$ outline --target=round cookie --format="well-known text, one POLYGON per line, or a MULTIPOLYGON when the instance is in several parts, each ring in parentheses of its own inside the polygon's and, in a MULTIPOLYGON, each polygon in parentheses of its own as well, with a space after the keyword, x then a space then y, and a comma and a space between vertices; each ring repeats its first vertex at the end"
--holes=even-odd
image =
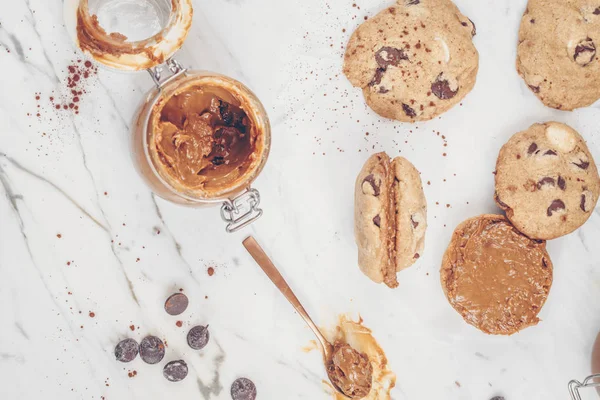
POLYGON ((426 210, 426 202, 419 173, 409 161, 401 157, 391 160, 387 154, 383 152, 375 154, 368 159, 357 178, 355 189, 355 236, 358 249, 358 263, 362 272, 375 282, 379 283, 383 282, 391 288, 398 287, 396 273, 412 265, 422 255, 427 225, 426 210))
POLYGON ((552 283, 553 267, 545 247, 545 242, 532 240, 516 230, 504 216, 496 215, 482 215, 462 222, 455 230, 450 243, 444 255, 440 272, 442 288, 449 302, 465 321, 487 334, 510 335, 539 322, 538 314, 546 300, 552 283))
POLYGON ((600 98, 600 53, 600 17, 600 2, 596 0, 530 0, 521 21, 517 54, 517 70, 529 87, 544 104, 550 107, 563 110, 572 110, 576 108, 588 106, 600 98))
POLYGON ((474 86, 478 69, 478 53, 472 42, 472 38, 475 34, 475 25, 449 0, 398 0, 397 4, 382 11, 359 26, 351 36, 345 52, 343 71, 353 86, 362 88, 366 102, 375 112, 384 117, 409 122, 429 120, 443 113, 461 101, 474 86))
POLYGON ((598 199, 600 188, 600 180, 597 168, 584 140, 576 131, 563 123, 549 122, 544 124, 535 124, 525 131, 513 135, 500 151, 496 166, 495 186, 496 190, 495 199, 515 227, 528 236, 535 239, 552 239, 568 234, 583 225, 591 215, 598 199))

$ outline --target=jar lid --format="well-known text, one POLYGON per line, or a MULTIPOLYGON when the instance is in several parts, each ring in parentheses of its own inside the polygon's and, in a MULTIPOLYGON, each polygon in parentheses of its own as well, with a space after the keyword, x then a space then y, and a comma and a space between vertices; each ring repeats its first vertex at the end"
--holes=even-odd
POLYGON ((150 68, 163 63, 181 47, 187 36, 191 26, 193 11, 191 0, 157 0, 133 3, 116 0, 64 0, 64 17, 67 30, 79 48, 97 62, 109 67, 126 71, 135 71, 150 68))

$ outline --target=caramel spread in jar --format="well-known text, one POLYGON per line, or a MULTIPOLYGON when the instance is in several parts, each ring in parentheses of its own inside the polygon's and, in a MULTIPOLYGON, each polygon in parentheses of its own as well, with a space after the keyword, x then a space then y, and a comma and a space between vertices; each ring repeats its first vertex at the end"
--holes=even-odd
POLYGON ((152 111, 149 123, 149 149, 155 167, 159 173, 175 190, 197 197, 210 197, 242 185, 255 170, 262 152, 263 141, 261 129, 248 103, 243 96, 228 88, 206 82, 197 85, 193 82, 177 90, 169 96, 164 96, 157 102, 152 111))
POLYGON ((545 242, 532 240, 516 230, 502 215, 485 215, 467 220, 458 226, 444 257, 441 273, 442 285, 450 303, 463 317, 465 321, 486 333, 510 335, 528 326, 537 324, 540 320, 537 316, 547 297, 552 283, 552 264, 545 248, 545 242))

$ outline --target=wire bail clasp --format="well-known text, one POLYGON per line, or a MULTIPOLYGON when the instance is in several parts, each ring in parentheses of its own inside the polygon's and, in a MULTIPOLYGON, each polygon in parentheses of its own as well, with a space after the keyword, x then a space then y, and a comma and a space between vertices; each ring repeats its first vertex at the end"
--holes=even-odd
POLYGON ((167 83, 175 79, 179 76, 186 73, 187 69, 183 68, 181 64, 175 59, 171 57, 172 58, 167 59, 166 63, 147 69, 147 70, 150 75, 156 86, 160 89, 167 83), (171 73, 171 75, 161 81, 165 65, 171 73))
POLYGON ((592 375, 586 378, 582 383, 576 380, 570 381, 568 385, 570 395, 572 400, 582 400, 581 396, 578 389, 585 388, 600 388, 600 374, 595 374, 597 375, 592 375))
POLYGON ((227 223, 226 230, 229 234, 235 232, 247 226, 262 216, 263 210, 259 208, 260 200, 260 193, 255 189, 250 188, 231 200, 226 200, 221 207, 221 218, 227 223))

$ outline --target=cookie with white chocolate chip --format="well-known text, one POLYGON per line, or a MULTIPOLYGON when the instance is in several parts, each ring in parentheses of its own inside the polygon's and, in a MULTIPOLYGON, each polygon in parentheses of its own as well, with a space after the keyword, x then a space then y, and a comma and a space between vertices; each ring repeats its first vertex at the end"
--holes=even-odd
POLYGON ((505 212, 510 221, 517 229, 533 239, 552 239, 571 233, 585 223, 590 216, 597 202, 600 191, 600 180, 596 165, 584 140, 576 131, 564 124, 556 122, 548 122, 543 124, 534 124, 528 129, 513 135, 500 151, 496 166, 495 186, 496 192, 496 202, 505 212))
POLYGON ((412 265, 422 255, 427 225, 427 207, 419 173, 409 161, 401 157, 391 160, 387 154, 383 152, 375 154, 368 159, 357 177, 355 191, 355 236, 358 249, 358 261, 361 271, 377 284, 383 282, 392 289, 398 285, 396 273, 412 265))
POLYGON ((563 110, 569 110, 590 105, 600 98, 600 53, 600 19, 600 2, 596 0, 530 0, 521 21, 517 54, 517 70, 533 93, 547 106, 563 110))
POLYGON ((375 112, 384 117, 409 122, 429 120, 448 110, 461 101, 474 86, 478 69, 478 53, 471 40, 476 31, 473 22, 461 13, 451 0, 398 0, 396 5, 387 8, 360 25, 351 36, 346 48, 343 71, 352 85, 362 89, 366 102, 375 112))

